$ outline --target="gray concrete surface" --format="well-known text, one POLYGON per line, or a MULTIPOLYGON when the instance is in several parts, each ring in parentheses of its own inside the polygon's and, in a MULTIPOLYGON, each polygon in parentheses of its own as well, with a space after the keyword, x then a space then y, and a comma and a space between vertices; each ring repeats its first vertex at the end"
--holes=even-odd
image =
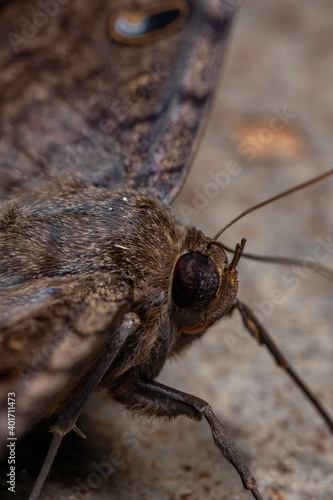
MULTIPOLYGON (((210 235, 241 211, 258 202, 333 166, 333 65, 332 2, 328 0, 270 0, 249 0, 242 3, 230 46, 227 64, 218 91, 208 127, 190 176, 181 196, 174 203, 176 212, 182 202, 193 207, 193 189, 203 191, 211 180, 209 172, 221 172, 232 159, 239 162, 241 172, 231 178, 226 188, 222 188, 190 221, 210 235), (273 117, 285 109, 291 116, 280 132, 267 132, 273 117), (251 136, 256 138, 258 145, 251 160, 238 147, 251 136)), ((265 500, 333 500, 333 440, 325 426, 295 386, 274 364, 269 355, 242 331, 239 318, 233 317, 216 325, 182 357, 166 366, 159 380, 209 401, 229 431, 257 478, 265 500)), ((206 422, 198 424, 182 418, 172 422, 152 422, 135 418, 97 394, 90 401, 79 426, 89 437, 86 442, 74 434, 68 438, 42 496, 44 500, 76 499, 95 500, 199 500, 243 500, 251 498, 251 494, 243 491, 238 476, 216 451, 206 422), (112 474, 106 463, 112 460, 114 467, 112 474)), ((240 297, 257 311, 264 311, 264 323, 289 359, 333 414, 333 381, 332 283, 312 274, 287 284, 285 272, 295 275, 295 269, 244 261, 240 265, 240 297), (281 304, 274 304, 270 298, 274 289, 281 290, 281 304)), ((244 219, 226 233, 222 241, 233 246, 242 236, 248 239, 247 251, 305 258, 315 256, 318 236, 325 241, 332 233, 333 202, 333 179, 261 210, 244 219)), ((333 269, 333 256, 323 250, 321 255, 333 269)))

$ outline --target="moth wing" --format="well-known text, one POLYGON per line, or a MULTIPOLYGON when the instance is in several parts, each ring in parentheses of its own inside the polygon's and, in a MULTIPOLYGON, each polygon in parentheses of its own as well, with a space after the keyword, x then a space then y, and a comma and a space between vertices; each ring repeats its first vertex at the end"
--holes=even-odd
POLYGON ((0 408, 1 450, 5 447, 8 434, 8 394, 15 394, 15 436, 19 437, 29 430, 40 417, 59 414, 70 400, 73 393, 93 368, 103 352, 107 341, 112 350, 112 343, 117 341, 117 330, 132 302, 132 289, 121 281, 111 280, 102 275, 92 277, 46 278, 0 293, 0 355, 1 359, 0 374, 0 408))
POLYGON ((1 167, 0 199, 8 199, 20 190, 26 191, 50 182, 63 184, 67 178, 80 180, 87 184, 109 187, 124 183, 131 188, 144 187, 164 199, 174 197, 183 182, 209 104, 227 39, 233 12, 232 2, 224 0, 161 2, 154 7, 160 27, 157 39, 149 30, 151 24, 142 22, 142 31, 146 30, 145 44, 124 36, 121 44, 115 34, 121 10, 123 17, 134 11, 142 21, 152 20, 152 12, 144 1, 122 2, 67 2, 68 5, 57 5, 58 11, 44 30, 31 24, 35 12, 29 3, 17 0, 4 4, 0 11, 0 31, 7 34, 1 45, 1 74, 0 93, 3 106, 0 149, 1 167), (178 10, 170 5, 180 7, 178 24, 172 21, 172 15, 178 10))

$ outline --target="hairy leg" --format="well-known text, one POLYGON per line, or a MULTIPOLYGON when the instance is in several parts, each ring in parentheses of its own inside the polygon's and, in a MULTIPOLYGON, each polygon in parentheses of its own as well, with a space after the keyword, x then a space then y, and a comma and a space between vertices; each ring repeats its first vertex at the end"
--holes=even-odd
POLYGON ((257 500, 262 500, 255 480, 244 460, 236 448, 228 433, 213 412, 211 406, 205 401, 199 398, 166 386, 152 380, 147 379, 141 381, 134 390, 119 397, 118 400, 130 409, 152 416, 174 418, 180 415, 199 421, 204 417, 207 421, 211 429, 216 446, 219 448, 223 455, 236 469, 242 481, 244 488, 250 490, 253 496, 257 500))

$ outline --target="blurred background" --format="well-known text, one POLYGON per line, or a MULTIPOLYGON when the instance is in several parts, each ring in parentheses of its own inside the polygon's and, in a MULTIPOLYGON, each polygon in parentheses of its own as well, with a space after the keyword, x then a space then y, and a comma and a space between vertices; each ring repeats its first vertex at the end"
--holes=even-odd
MULTIPOLYGON (((329 19, 332 14, 332 4, 325 1, 271 1, 249 0, 242 2, 235 25, 226 64, 204 140, 182 195, 175 204, 185 203, 192 206, 195 187, 205 194, 204 186, 211 181, 210 172, 226 171, 228 163, 233 160, 239 164, 241 173, 230 177, 229 184, 190 220, 207 234, 214 235, 218 229, 243 210, 271 196, 321 173, 333 165, 332 133, 333 129, 332 93, 333 79, 333 37, 329 19), (288 116, 280 132, 274 132, 274 118, 280 113, 288 116)), ((333 498, 333 449, 329 433, 305 399, 282 372, 277 368, 265 349, 243 334, 239 318, 226 321, 221 320, 194 349, 188 352, 181 370, 184 390, 192 391, 210 402, 231 433, 260 481, 264 498, 275 500, 329 500, 333 498)), ((333 408, 332 387, 333 350, 332 321, 332 283, 310 272, 300 275, 295 268, 259 263, 243 259, 239 264, 240 298, 263 316, 263 323, 291 362, 332 412, 333 408), (282 303, 276 305, 272 300, 274 290, 282 291, 282 303)), ((306 259, 314 257, 319 238, 326 240, 332 234, 333 180, 329 180, 273 204, 246 217, 223 235, 222 241, 232 247, 243 237, 248 238, 246 251, 260 254, 290 256, 306 259)), ((214 458, 217 468, 211 467, 212 454, 200 438, 200 449, 203 454, 192 462, 193 479, 205 470, 213 473, 213 485, 204 477, 200 482, 203 489, 200 495, 191 494, 190 498, 207 498, 244 499, 250 496, 240 490, 233 472, 214 458), (205 484, 212 487, 208 494, 204 493, 205 484)), ((175 363, 165 371, 165 380, 178 386, 179 364, 175 363)), ((333 267, 333 259, 327 253, 324 264, 333 267)), ((208 187, 206 193, 213 194, 213 187, 208 187)))
MULTIPOLYGON (((333 37, 329 19, 332 14, 332 3, 324 1, 273 1, 247 0, 240 6, 222 79, 218 89, 208 128, 187 183, 175 206, 183 203, 193 206, 197 192, 213 196, 190 220, 208 235, 214 235, 218 229, 246 208, 331 168, 333 164, 332 134, 333 130, 332 92, 333 80, 333 37), (226 171, 229 161, 236 161, 240 166, 238 175, 229 176, 229 183, 216 194, 213 187, 206 184, 212 181, 210 172, 226 171), (274 132, 274 119, 280 112, 288 117, 280 132, 274 132)), ((275 365, 270 356, 243 332, 238 317, 215 325, 200 343, 187 353, 184 361, 173 364, 164 371, 164 380, 183 389, 191 391, 210 402, 233 436, 261 485, 263 497, 272 500, 329 500, 333 498, 333 450, 330 434, 302 395, 275 365)), ((333 350, 332 321, 332 283, 310 272, 300 275, 298 269, 243 260, 239 264, 240 298, 262 315, 263 323, 291 362, 332 412, 333 408, 332 387, 333 350), (272 300, 275 289, 281 291, 281 304, 275 304, 272 300)), ((332 202, 333 180, 328 180, 245 217, 223 235, 222 241, 232 247, 243 237, 247 237, 246 251, 260 254, 288 256, 313 259, 319 239, 327 240, 332 233, 332 202)), ((188 498, 245 499, 251 496, 241 492, 233 471, 219 462, 217 453, 209 450, 202 436, 209 436, 209 430, 200 430, 193 426, 196 435, 188 451, 195 487, 186 482, 191 493, 188 498), (210 475, 199 480, 203 492, 198 495, 197 482, 204 470, 210 475), (200 443, 198 456, 190 453, 195 447, 195 438, 200 443), (205 494, 207 484, 211 489, 205 494)), ((327 252, 322 263, 333 268, 333 258, 327 252)), ((180 435, 183 440, 189 431, 186 425, 180 435)))
MULTIPOLYGON (((330 0, 244 0, 240 4, 221 81, 218 86, 207 128, 186 185, 172 206, 180 219, 184 218, 184 207, 190 208, 190 222, 212 236, 226 223, 246 208, 333 167, 333 105, 333 63, 332 4, 330 0)), ((166 366, 159 381, 207 400, 230 433, 258 481, 264 500, 333 500, 333 444, 329 432, 304 397, 283 372, 277 368, 269 355, 244 332, 237 314, 230 319, 222 320, 207 332, 205 337, 182 356, 166 366)), ((73 433, 67 439, 42 496, 46 499, 179 500, 243 500, 251 498, 251 493, 243 492, 239 477, 215 448, 206 422, 196 423, 180 418, 173 422, 150 422, 129 415, 101 395, 91 397, 79 426, 88 437, 86 442, 73 433)), ((303 269, 256 263, 242 258, 239 266, 240 298, 255 310, 287 357, 329 409, 333 412, 332 382, 333 378, 332 283, 303 269)), ((274 204, 243 219, 223 235, 223 242, 233 247, 243 236, 248 239, 246 251, 260 254, 288 256, 306 259, 310 267, 318 248, 318 238, 325 242, 332 236, 333 178, 274 204)), ((333 268, 333 256, 321 246, 322 263, 333 268)))

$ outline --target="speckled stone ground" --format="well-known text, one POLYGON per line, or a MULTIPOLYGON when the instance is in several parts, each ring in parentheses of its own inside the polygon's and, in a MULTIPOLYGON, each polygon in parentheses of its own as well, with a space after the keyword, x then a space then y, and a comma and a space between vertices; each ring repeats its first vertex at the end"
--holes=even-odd
MULTIPOLYGON (((330 0, 270 0, 250 0, 242 3, 231 42, 228 59, 207 130, 190 176, 181 195, 173 205, 180 215, 184 204, 197 209, 190 221, 210 235, 241 211, 258 202, 333 166, 333 73, 332 4, 330 0), (212 180, 210 172, 221 173, 231 160, 238 161, 240 173, 231 177, 225 188, 206 187, 212 180), (192 204, 196 189, 211 196, 204 207, 192 204), (271 121, 282 113, 286 123, 271 121), (271 130, 275 123, 283 124, 279 131, 271 130), (249 140, 256 144, 249 154, 249 140)), ((243 332, 239 318, 235 317, 221 322, 183 356, 166 366, 159 380, 209 401, 217 414, 228 429, 258 480, 265 500, 333 500, 333 439, 322 422, 298 390, 274 364, 268 354, 243 332)), ((199 500, 238 500, 251 498, 250 493, 244 492, 237 475, 216 451, 206 422, 198 424, 181 418, 173 422, 155 422, 134 418, 101 396, 93 396, 79 425, 89 438, 86 442, 74 434, 68 437, 42 496, 44 500, 82 499, 89 500, 199 500)), ((333 414, 333 381, 332 283, 306 271, 300 278, 295 268, 255 263, 244 259, 240 265, 240 297, 262 315, 264 323, 289 359, 333 414), (274 290, 281 290, 279 305, 272 300, 274 290)), ((332 235, 333 179, 262 210, 246 218, 226 233, 223 242, 233 246, 242 237, 248 238, 248 252, 313 258, 317 253, 318 237, 325 241, 332 235)), ((333 269, 332 254, 323 248, 320 254, 333 269)))

